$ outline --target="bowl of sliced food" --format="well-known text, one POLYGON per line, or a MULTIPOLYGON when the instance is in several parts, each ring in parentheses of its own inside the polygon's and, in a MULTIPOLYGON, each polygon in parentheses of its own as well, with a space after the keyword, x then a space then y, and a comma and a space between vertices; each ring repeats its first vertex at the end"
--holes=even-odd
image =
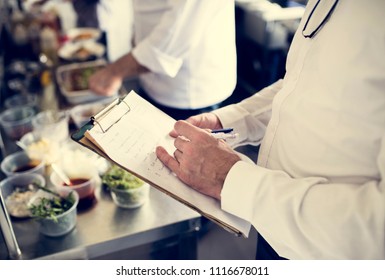
POLYGON ((100 39, 102 33, 100 29, 94 28, 82 27, 78 27, 80 28, 73 28, 68 31, 66 35, 67 39, 71 42, 78 42, 91 41, 89 40, 95 41, 99 39, 100 39))
POLYGON ((105 48, 102 44, 92 41, 86 41, 82 42, 69 42, 63 45, 58 51, 59 57, 65 60, 70 61, 80 61, 93 60, 101 58, 105 53, 105 48))

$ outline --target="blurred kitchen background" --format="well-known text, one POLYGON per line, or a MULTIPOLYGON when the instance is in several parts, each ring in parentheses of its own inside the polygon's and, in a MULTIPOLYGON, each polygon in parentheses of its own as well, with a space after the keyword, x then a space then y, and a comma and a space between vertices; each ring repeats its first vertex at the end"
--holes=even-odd
MULTIPOLYGON (((119 27, 108 25, 108 20, 100 20, 97 26, 93 26, 92 16, 83 15, 84 22, 80 21, 70 1, 48 0, 40 1, 0 0, 0 101, 1 113, 6 109, 7 100, 15 96, 28 96, 37 97, 36 108, 50 110, 66 109, 70 114, 68 123, 69 131, 76 129, 85 121, 76 119, 76 112, 73 108, 78 105, 85 106, 89 101, 85 95, 72 95, 65 82, 66 71, 73 71, 74 67, 71 63, 88 62, 92 65, 101 59, 108 61, 112 61, 121 55, 125 47, 113 43, 119 27), (71 30, 88 26, 97 30, 94 41, 84 53, 84 49, 77 51, 78 57, 69 57, 73 50, 64 44, 72 39, 71 30)), ((15 249, 15 241, 26 258, 75 258, 117 259, 140 258, 170 259, 177 258, 219 259, 254 259, 258 235, 253 228, 248 239, 235 236, 217 225, 200 218, 194 211, 184 210, 184 205, 176 205, 174 209, 153 209, 157 203, 179 204, 153 190, 150 198, 155 200, 152 204, 142 208, 146 218, 156 219, 155 211, 181 212, 180 216, 176 217, 158 224, 141 227, 138 220, 143 213, 117 212, 109 197, 104 201, 104 194, 100 193, 98 204, 87 213, 80 213, 76 230, 68 236, 57 239, 47 238, 35 233, 28 236, 26 232, 26 221, 11 219, 10 225, 1 218, 0 251, 0 259, 10 259, 9 251, 15 249), (109 213, 115 219, 112 225, 114 232, 93 228, 90 219, 104 219, 109 213), (124 221, 132 221, 134 229, 122 228, 124 221), (90 238, 89 235, 99 235, 103 238, 90 238), (107 210, 104 214, 100 206, 105 206, 107 210), (185 250, 191 250, 192 254, 186 254, 185 250)), ((239 0, 235 2, 237 57, 237 85, 235 91, 225 104, 237 102, 253 94, 262 88, 283 77, 285 72, 285 62, 289 46, 303 13, 307 0, 286 1, 250 0, 239 0)), ((20 149, 14 142, 10 140, 3 126, 0 139, 1 159, 20 149)), ((258 147, 243 147, 238 149, 256 160, 258 153, 258 147)), ((127 86, 135 89, 135 81, 127 81, 127 86)), ((121 21, 125 20, 125 14, 120 13, 121 21)))

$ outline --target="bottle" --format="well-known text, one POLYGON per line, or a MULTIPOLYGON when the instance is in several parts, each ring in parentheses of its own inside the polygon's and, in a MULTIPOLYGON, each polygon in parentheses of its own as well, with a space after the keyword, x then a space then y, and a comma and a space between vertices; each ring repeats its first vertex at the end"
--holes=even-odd
POLYGON ((39 23, 35 21, 31 21, 31 22, 28 27, 28 36, 30 43, 32 54, 35 56, 33 57, 38 57, 41 51, 40 48, 40 27, 39 23))
POLYGON ((58 41, 57 35, 53 28, 52 28, 48 26, 44 26, 40 33, 40 47, 41 51, 50 61, 53 65, 57 65, 58 61, 58 57, 57 53, 59 44, 58 41))

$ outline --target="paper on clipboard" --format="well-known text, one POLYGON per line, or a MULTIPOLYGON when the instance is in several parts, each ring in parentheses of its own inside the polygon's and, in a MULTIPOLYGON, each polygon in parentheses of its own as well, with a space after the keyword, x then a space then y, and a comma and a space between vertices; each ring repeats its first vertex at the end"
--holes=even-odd
POLYGON ((78 135, 72 138, 87 147, 112 161, 123 168, 139 177, 153 186, 181 202, 230 231, 242 236, 247 237, 251 226, 249 222, 224 211, 220 208, 220 204, 217 200, 193 190, 177 178, 156 156, 155 151, 156 146, 163 146, 171 155, 175 151, 174 140, 169 134, 173 127, 175 120, 170 117, 132 91, 122 99, 116 100, 93 118, 93 125, 89 122, 80 134, 84 133, 84 137, 80 141, 78 135))

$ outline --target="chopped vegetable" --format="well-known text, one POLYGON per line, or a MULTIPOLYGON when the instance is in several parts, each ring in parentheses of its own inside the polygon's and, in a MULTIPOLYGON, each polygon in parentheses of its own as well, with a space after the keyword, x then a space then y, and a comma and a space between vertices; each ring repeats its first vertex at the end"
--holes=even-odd
POLYGON ((43 197, 39 198, 39 202, 34 204, 30 204, 30 210, 33 217, 40 218, 50 218, 55 221, 57 221, 57 216, 64 213, 70 209, 73 205, 75 201, 72 191, 67 198, 62 198, 58 196, 53 196, 49 198, 47 197, 43 197))
POLYGON ((116 165, 112 165, 110 169, 102 176, 102 181, 104 185, 111 189, 121 189, 119 190, 133 189, 141 187, 144 183, 145 182, 120 167, 116 165))

